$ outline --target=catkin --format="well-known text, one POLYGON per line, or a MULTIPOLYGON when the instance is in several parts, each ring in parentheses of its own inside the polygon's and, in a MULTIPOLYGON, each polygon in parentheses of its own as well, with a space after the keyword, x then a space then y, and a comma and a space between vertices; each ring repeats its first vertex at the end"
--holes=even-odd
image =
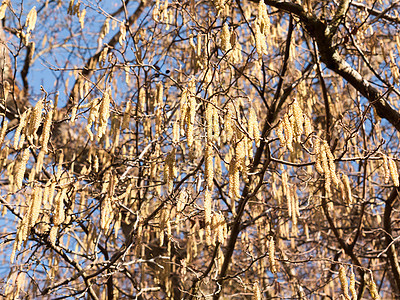
POLYGON ((210 140, 213 138, 213 107, 211 103, 207 103, 206 105, 205 112, 206 130, 207 135, 207 139, 210 140))
POLYGON ((347 300, 351 300, 349 295, 348 292, 348 283, 346 275, 346 271, 344 267, 341 265, 339 268, 339 278, 341 285, 342 290, 344 295, 346 299, 347 300))
POLYGON ((105 134, 109 117, 110 115, 110 105, 111 99, 109 91, 105 91, 103 94, 103 97, 100 104, 99 113, 98 115, 99 119, 99 125, 98 129, 97 138, 100 140, 103 135, 105 134))
POLYGON ((158 82, 156 85, 156 95, 155 102, 154 106, 162 106, 163 102, 164 89, 163 84, 162 82, 158 82))
POLYGON ((35 186, 32 193, 31 198, 31 202, 29 210, 29 220, 28 225, 29 229, 33 227, 36 223, 38 219, 42 202, 42 188, 38 186, 35 186))
POLYGON ((41 124, 42 118, 43 103, 43 99, 42 99, 38 101, 33 109, 30 114, 29 125, 26 129, 26 136, 29 137, 36 137, 36 133, 41 124))
POLYGON ((313 129, 310 118, 309 119, 306 115, 304 118, 304 134, 309 138, 313 131, 313 129))
POLYGON ((392 178, 394 185, 394 186, 398 187, 399 185, 399 174, 398 174, 396 162, 391 158, 389 158, 388 162, 390 174, 392 178))
POLYGON ((2 127, 0 133, 0 148, 2 147, 7 131, 8 121, 9 120, 5 119, 3 121, 2 127))
POLYGON ((54 213, 54 225, 56 225, 57 226, 62 224, 65 220, 64 200, 66 197, 67 193, 67 189, 68 188, 64 187, 57 194, 54 200, 54 204, 55 208, 54 213))
POLYGON ((174 144, 178 144, 180 140, 180 131, 179 122, 180 121, 176 120, 173 125, 173 131, 172 129, 173 134, 173 138, 172 140, 174 144))
POLYGON ((379 300, 382 298, 379 295, 376 284, 375 283, 371 274, 371 277, 369 281, 367 283, 368 288, 370 292, 371 298, 374 300, 379 300))
POLYGON ((22 114, 20 119, 19 124, 15 132, 14 137, 14 142, 13 147, 16 149, 18 149, 20 136, 23 129, 26 127, 27 123, 27 117, 30 112, 30 110, 28 109, 22 114))
POLYGON ((252 108, 250 108, 250 113, 248 123, 248 132, 251 139, 254 139, 256 146, 258 147, 260 143, 260 134, 258 122, 257 117, 257 115, 254 109, 252 108))
POLYGON ((213 135, 213 139, 216 141, 218 141, 220 134, 220 125, 218 112, 217 108, 213 106, 212 119, 213 135))
POLYGON ((265 0, 261 0, 260 2, 259 0, 258 11, 258 15, 257 22, 259 23, 262 34, 266 35, 267 34, 269 33, 270 21, 267 10, 267 7, 264 1, 265 0))
POLYGON ((27 147, 23 152, 19 161, 19 163, 16 163, 14 166, 14 173, 15 187, 16 189, 20 189, 22 188, 22 184, 24 177, 27 163, 29 159, 29 150, 27 147))
POLYGON ((353 268, 351 268, 350 273, 350 281, 349 288, 352 298, 352 300, 357 300, 357 294, 355 286, 355 275, 353 271, 353 268))
POLYGON ((210 245, 212 241, 211 229, 212 213, 212 193, 207 187, 204 194, 204 207, 205 227, 206 244, 210 245))
POLYGON ((3 1, 0 7, 0 20, 4 19, 6 10, 8 5, 8 1, 3 1))
POLYGON ((84 24, 86 13, 86 9, 83 9, 83 10, 79 12, 79 22, 82 30, 84 28, 84 24))
POLYGON ((240 177, 239 179, 240 162, 238 161, 236 156, 231 159, 231 160, 229 164, 229 197, 233 200, 234 200, 240 197, 240 177))
POLYGON ((221 244, 223 244, 225 241, 227 237, 227 224, 224 216, 220 213, 217 213, 213 215, 213 219, 212 221, 213 225, 212 227, 216 232, 216 234, 214 236, 214 242, 216 241, 221 244))
POLYGON ((176 150, 174 147, 167 155, 165 159, 164 166, 164 179, 166 182, 168 190, 168 192, 172 192, 173 188, 173 180, 177 175, 176 160, 175 155, 176 157, 176 150))
POLYGON ((50 137, 50 133, 53 117, 53 110, 50 106, 50 109, 45 118, 43 129, 40 141, 41 142, 42 150, 45 153, 49 152, 48 151, 48 142, 50 137))
POLYGON ((126 39, 126 26, 125 22, 121 22, 120 27, 120 32, 119 43, 122 47, 123 45, 123 43, 126 39))
POLYGON ((212 142, 207 142, 205 148, 205 180, 208 188, 211 190, 213 189, 214 170, 213 165, 213 160, 214 156, 213 151, 213 147, 211 143, 212 142))
POLYGON ((27 16, 26 23, 25 21, 26 32, 29 33, 33 30, 34 30, 37 18, 37 13, 35 5, 30 11, 27 16))
POLYGON ((292 108, 294 120, 294 130, 295 136, 299 138, 303 132, 303 125, 304 121, 303 112, 297 100, 295 99, 292 105, 292 108))
POLYGON ((324 141, 325 151, 327 156, 329 167, 329 174, 331 179, 336 186, 339 184, 339 180, 336 174, 335 159, 333 155, 327 142, 328 141, 324 141))
POLYGON ((286 139, 284 134, 283 121, 280 121, 278 124, 277 128, 276 129, 276 133, 279 139, 281 145, 283 148, 286 144, 286 139))
POLYGON ((188 116, 187 131, 188 145, 190 148, 193 143, 194 139, 194 131, 193 133, 195 119, 196 113, 196 105, 197 105, 195 96, 191 94, 190 94, 188 98, 188 116))
POLYGON ((323 174, 324 172, 324 170, 322 166, 321 153, 321 146, 319 138, 317 138, 314 143, 314 147, 316 159, 315 162, 315 167, 318 173, 323 174))
POLYGON ((230 43, 231 37, 231 36, 228 24, 226 22, 223 26, 221 33, 221 50, 224 52, 226 52, 232 48, 231 41, 230 43))
POLYGON ((224 124, 224 130, 227 142, 230 142, 232 138, 234 133, 233 128, 233 109, 231 105, 229 105, 227 111, 225 115, 224 124))
POLYGON ((347 175, 343 173, 342 180, 344 187, 345 199, 347 203, 353 203, 353 201, 351 189, 350 181, 347 175))
POLYGON ((121 128, 121 130, 125 130, 125 129, 129 128, 130 117, 131 105, 131 101, 128 101, 126 105, 126 106, 123 117, 121 128))
POLYGON ((389 167, 388 160, 387 156, 383 154, 382 158, 383 158, 384 177, 384 182, 385 184, 389 183, 390 177, 390 172, 389 167))
POLYGON ((142 113, 143 111, 144 113, 146 102, 146 91, 144 87, 142 87, 141 89, 140 87, 138 98, 138 107, 142 113))
POLYGON ((289 151, 292 152, 294 151, 293 144, 293 136, 294 138, 293 126, 289 118, 288 114, 285 114, 284 117, 283 121, 283 125, 285 136, 286 145, 289 151))
POLYGON ((260 288, 258 282, 255 282, 253 285, 253 295, 252 299, 255 300, 261 300, 262 298, 262 296, 260 288))
POLYGON ((270 271, 274 274, 277 272, 275 256, 275 243, 273 238, 272 237, 269 241, 268 248, 268 254, 270 267, 270 271))

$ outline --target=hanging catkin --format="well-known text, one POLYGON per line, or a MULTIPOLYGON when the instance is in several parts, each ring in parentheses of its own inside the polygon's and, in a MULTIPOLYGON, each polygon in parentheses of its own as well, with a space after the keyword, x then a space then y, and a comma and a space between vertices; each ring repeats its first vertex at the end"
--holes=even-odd
POLYGON ((98 115, 99 119, 99 125, 98 129, 97 138, 100 140, 102 136, 106 133, 107 123, 108 125, 108 120, 110 116, 110 104, 111 100, 110 91, 108 90, 103 93, 102 101, 101 99, 101 101, 98 115))
POLYGON ((349 295, 348 292, 348 283, 346 275, 346 271, 344 267, 341 265, 339 268, 339 278, 341 285, 342 290, 346 300, 351 300, 349 295))
POLYGON ((399 174, 398 174, 396 162, 391 158, 389 158, 388 162, 390 174, 392 178, 394 185, 394 186, 398 187, 399 185, 399 174))
POLYGON ((205 148, 205 180, 208 188, 211 190, 213 189, 214 170, 213 163, 214 156, 213 151, 213 147, 211 143, 212 142, 207 142, 205 148))
POLYGON ((40 140, 43 152, 46 153, 48 152, 48 142, 50 137, 50 133, 53 117, 53 107, 50 106, 50 108, 45 118, 42 134, 40 140))
POLYGON ((275 243, 273 238, 271 238, 268 244, 268 255, 270 267, 270 271, 275 274, 277 272, 275 256, 275 243))
POLYGON ((22 184, 24 177, 26 169, 26 166, 29 159, 29 153, 30 155, 29 148, 26 148, 22 153, 21 158, 18 163, 15 164, 14 167, 15 188, 17 189, 21 189, 22 188, 22 184))

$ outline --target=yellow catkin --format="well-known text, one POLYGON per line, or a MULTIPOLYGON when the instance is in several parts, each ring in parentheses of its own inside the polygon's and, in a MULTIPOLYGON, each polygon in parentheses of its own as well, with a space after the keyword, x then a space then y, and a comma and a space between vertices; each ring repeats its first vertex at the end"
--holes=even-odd
POLYGON ((22 184, 24 177, 27 163, 29 159, 29 150, 27 147, 23 152, 19 161, 19 163, 15 164, 14 168, 15 168, 14 174, 15 186, 16 189, 20 189, 22 188, 22 184))
POLYGON ((173 125, 173 138, 172 140, 174 144, 178 144, 180 140, 180 131, 179 122, 180 121, 176 120, 173 125))
POLYGON ((339 184, 339 180, 336 174, 335 159, 331 151, 328 143, 326 142, 328 141, 324 141, 324 145, 326 154, 327 156, 329 167, 329 172, 331 179, 336 186, 339 184))
POLYGON ((126 105, 126 107, 123 116, 122 124, 121 126, 121 130, 124 130, 129 128, 130 117, 131 105, 131 101, 128 101, 126 105))
POLYGON ((125 22, 121 22, 120 26, 119 30, 120 28, 120 32, 119 43, 122 47, 123 46, 123 42, 126 41, 126 24, 125 22))
POLYGON ((259 24, 256 21, 255 26, 255 35, 256 49, 259 56, 260 57, 267 52, 266 39, 264 34, 263 34, 259 24))
POLYGON ((355 279, 355 275, 353 271, 353 268, 351 268, 350 273, 350 281, 349 288, 352 298, 352 300, 357 300, 357 294, 355 286, 356 281, 355 279))
POLYGON ((223 26, 221 33, 221 50, 224 52, 226 52, 232 48, 231 42, 231 36, 228 24, 226 22, 223 26))
POLYGON ((390 177, 390 172, 389 168, 388 159, 386 155, 384 155, 382 156, 383 160, 384 176, 384 182, 385 184, 389 183, 390 177))
POLYGON ((94 136, 91 130, 91 128, 94 122, 96 122, 99 115, 99 110, 98 99, 95 99, 91 102, 90 107, 90 111, 89 116, 87 121, 87 125, 85 128, 87 133, 89 134, 90 140, 94 140, 94 136))
POLYGON ((209 246, 210 245, 212 241, 211 229, 212 215, 212 193, 207 187, 204 194, 204 208, 205 228, 205 232, 206 242, 209 246))
POLYGON ((276 129, 276 133, 279 139, 281 145, 283 148, 286 144, 286 139, 284 134, 283 121, 280 121, 278 124, 277 128, 276 129))
POLYGON ((214 140, 218 142, 219 141, 220 133, 220 123, 218 110, 217 108, 213 106, 213 116, 212 120, 213 126, 213 136, 214 140))
POLYGON ((258 147, 260 143, 260 134, 258 122, 257 117, 257 115, 254 109, 252 108, 250 108, 249 118, 248 123, 248 132, 251 139, 254 139, 256 146, 258 147))
POLYGON ((35 186, 32 193, 30 202, 31 200, 29 211, 29 220, 28 225, 29 229, 33 227, 36 223, 39 217, 40 210, 42 202, 42 188, 38 186, 35 186))
POLYGON ((27 16, 26 23, 25 22, 26 29, 27 34, 33 30, 34 30, 36 23, 37 17, 37 13, 35 5, 30 11, 27 16))
POLYGON ((205 119, 206 123, 205 125, 206 127, 207 139, 210 140, 213 138, 213 106, 211 103, 207 103, 206 105, 205 112, 205 119))
POLYGON ((106 133, 107 124, 110 116, 110 107, 111 97, 109 91, 105 91, 103 94, 103 97, 100 104, 99 113, 99 125, 98 129, 97 138, 100 140, 102 136, 106 133))
POLYGON ((0 20, 4 19, 6 10, 9 3, 9 1, 2 1, 2 3, 0 7, 0 20))
POLYGON ((163 84, 162 82, 158 82, 156 85, 156 93, 155 106, 162 106, 163 102, 163 98, 164 90, 163 84))
POLYGON ((264 0, 259 1, 258 12, 257 22, 259 23, 262 34, 266 35, 267 34, 269 33, 270 21, 269 16, 267 11, 267 7, 264 1, 264 0))
POLYGON ((348 283, 346 275, 346 271, 344 267, 341 265, 339 268, 339 278, 341 285, 342 290, 346 300, 351 300, 349 295, 348 292, 348 283))
POLYGON ((315 167, 318 173, 323 174, 324 172, 324 170, 322 166, 321 155, 321 144, 319 138, 316 138, 314 142, 315 159, 315 167))
POLYGON ((313 131, 313 129, 310 118, 309 119, 306 115, 304 118, 304 134, 309 138, 313 131))
POLYGON ((233 165, 233 177, 232 175, 233 183, 233 187, 234 199, 236 199, 240 198, 240 179, 239 174, 241 162, 238 158, 239 157, 235 157, 233 165))
POLYGON ((176 150, 174 147, 167 155, 165 159, 164 166, 164 178, 166 182, 168 190, 168 192, 172 192, 173 188, 173 180, 177 175, 176 160, 175 155, 176 157, 176 150))
POLYGON ((3 143, 7 132, 8 120, 6 119, 4 119, 1 130, 0 131, 0 149, 3 145, 3 143))
POLYGON ((213 189, 214 170, 213 163, 214 156, 213 149, 211 142, 207 142, 205 148, 205 180, 208 188, 211 190, 213 189))
POLYGON ((188 104, 187 113, 187 119, 186 126, 187 124, 186 132, 188 148, 192 146, 194 141, 194 127, 196 112, 196 105, 197 107, 196 98, 194 94, 195 92, 195 84, 193 80, 189 83, 189 85, 188 104))
POLYGON ((49 240, 51 243, 51 244, 55 245, 56 240, 58 232, 58 226, 53 226, 50 231, 49 236, 49 240))
POLYGON ((146 91, 144 87, 140 88, 138 96, 138 107, 142 113, 143 111, 144 113, 146 102, 146 91))
POLYGON ((283 125, 285 136, 286 145, 289 151, 292 152, 294 151, 293 144, 293 139, 294 135, 293 126, 289 118, 288 114, 285 114, 284 117, 283 121, 283 125))
POLYGON ((61 225, 65 220, 64 200, 67 194, 67 188, 65 187, 63 187, 57 194, 54 200, 54 207, 55 205, 54 212, 54 219, 53 221, 55 226, 61 225))
POLYGON ((70 120, 71 124, 75 124, 77 112, 78 110, 78 105, 73 105, 71 109, 71 113, 70 120))
POLYGON ((398 174, 396 162, 391 158, 389 158, 388 162, 390 174, 394 184, 397 188, 399 185, 399 174, 398 174))
POLYGON ((82 9, 84 10, 80 11, 79 16, 79 22, 82 30, 84 28, 84 24, 86 13, 86 9, 82 9))
POLYGON ((226 115, 225 113, 224 128, 226 139, 227 142, 231 141, 232 138, 234 133, 233 128, 233 123, 234 125, 233 118, 233 110, 231 105, 229 105, 228 108, 226 115))
POLYGON ((275 256, 275 243, 273 238, 272 237, 269 241, 268 246, 268 254, 270 267, 270 271, 275 274, 277 272, 275 256))
POLYGON ((292 109, 294 118, 294 131, 296 136, 298 137, 302 134, 304 129, 303 126, 304 121, 303 112, 297 100, 295 99, 292 105, 292 109))
POLYGON ((350 181, 347 175, 343 173, 342 180, 344 187, 345 198, 348 204, 349 203, 353 203, 353 201, 351 189, 350 181))
POLYGON ((371 275, 371 278, 367 283, 368 288, 370 292, 371 298, 374 300, 380 300, 381 298, 378 292, 377 287, 371 275))
POLYGON ((42 99, 37 102, 30 115, 29 121, 29 125, 26 129, 26 136, 29 137, 36 137, 36 133, 38 129, 40 126, 42 119, 43 103, 43 99, 42 99))
POLYGON ((46 153, 48 152, 48 143, 50 135, 51 128, 53 117, 53 110, 51 107, 45 118, 43 129, 40 141, 41 142, 42 150, 45 154, 46 153))
POLYGON ((262 298, 261 290, 260 289, 258 281, 257 283, 256 281, 253 285, 253 295, 252 300, 261 300, 262 298))
POLYGON ((292 220, 293 226, 296 226, 297 224, 297 217, 300 216, 299 207, 299 203, 296 191, 295 189, 291 189, 290 192, 291 196, 292 212, 292 220))
POLYGON ((212 221, 213 225, 212 228, 216 231, 214 237, 214 241, 216 241, 221 244, 225 244, 224 243, 227 237, 227 226, 225 218, 222 213, 217 213, 213 215, 213 219, 212 221))
POLYGON ((14 142, 13 147, 16 149, 18 149, 19 141, 22 130, 26 127, 27 123, 27 117, 30 112, 30 110, 26 110, 21 116, 18 127, 17 128, 14 135, 14 142))

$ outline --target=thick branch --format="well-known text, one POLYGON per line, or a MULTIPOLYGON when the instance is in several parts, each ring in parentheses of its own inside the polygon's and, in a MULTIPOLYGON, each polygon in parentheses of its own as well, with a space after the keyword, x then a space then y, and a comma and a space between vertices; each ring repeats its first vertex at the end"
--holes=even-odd
POLYGON ((386 119, 390 123, 400 132, 400 113, 393 108, 383 97, 379 91, 366 80, 349 64, 342 58, 333 44, 330 30, 327 24, 319 19, 315 16, 305 11, 302 6, 292 3, 267 0, 264 3, 293 14, 299 17, 304 27, 310 35, 317 43, 321 61, 330 69, 342 77, 348 82, 373 105, 379 117, 386 119))

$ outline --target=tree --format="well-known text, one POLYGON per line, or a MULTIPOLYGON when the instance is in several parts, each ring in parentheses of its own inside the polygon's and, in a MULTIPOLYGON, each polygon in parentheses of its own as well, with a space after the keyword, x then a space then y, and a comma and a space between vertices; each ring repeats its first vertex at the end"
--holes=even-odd
POLYGON ((398 261, 399 200, 398 147, 400 134, 399 89, 399 55, 400 47, 398 1, 304 1, 283 2, 274 0, 154 1, 14 1, 4 0, 0 6, 1 102, 0 146, 3 268, 1 273, 2 297, 6 299, 28 298, 149 299, 382 299, 400 298, 400 267, 398 261))

